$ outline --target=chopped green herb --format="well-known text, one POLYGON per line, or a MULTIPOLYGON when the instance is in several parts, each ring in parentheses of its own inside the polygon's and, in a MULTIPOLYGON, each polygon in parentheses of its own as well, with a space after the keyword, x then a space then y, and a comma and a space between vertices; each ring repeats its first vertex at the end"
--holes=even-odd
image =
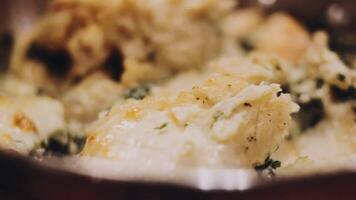
POLYGON ((275 162, 274 160, 271 164, 271 168, 273 169, 277 169, 277 168, 281 167, 281 162, 277 160, 275 162))
POLYGON ((224 113, 222 111, 218 111, 214 114, 213 119, 213 123, 215 123, 218 119, 222 117, 224 113))
POLYGON ((42 155, 52 155, 63 156, 68 155, 75 154, 80 152, 84 146, 86 138, 84 137, 75 136, 67 131, 68 130, 57 130, 48 138, 37 145, 36 146, 30 153, 33 156, 37 156, 39 151, 42 155))
POLYGON ((168 123, 165 123, 157 127, 155 127, 155 130, 161 130, 167 127, 168 125, 168 123))
POLYGON ((275 176, 274 170, 275 170, 280 167, 281 167, 281 163, 280 161, 271 159, 270 156, 267 156, 263 164, 259 164, 254 167, 257 172, 262 172, 267 171, 268 175, 273 176, 275 176))
POLYGON ((147 84, 146 84, 136 87, 129 88, 129 89, 125 91, 124 96, 127 99, 132 98, 137 100, 141 100, 143 99, 150 94, 150 90, 151 90, 149 85, 147 84))

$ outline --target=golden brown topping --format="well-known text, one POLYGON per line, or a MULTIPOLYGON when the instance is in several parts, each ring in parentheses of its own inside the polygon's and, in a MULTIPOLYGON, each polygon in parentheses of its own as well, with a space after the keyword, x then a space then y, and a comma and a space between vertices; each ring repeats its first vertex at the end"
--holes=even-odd
POLYGON ((94 143, 96 140, 96 136, 94 135, 90 135, 87 139, 87 143, 94 143))
POLYGON ((24 114, 19 112, 16 112, 13 117, 13 123, 12 121, 13 126, 14 126, 25 132, 30 132, 37 133, 37 128, 34 122, 24 114))
POLYGON ((109 157, 109 146, 110 140, 103 138, 97 137, 96 135, 92 134, 87 138, 87 141, 81 153, 81 155, 85 156, 88 155, 95 153, 104 157, 109 157))
POLYGON ((265 24, 259 28, 252 38, 252 42, 255 47, 259 50, 266 52, 273 53, 282 57, 294 63, 298 63, 311 43, 311 39, 309 34, 307 30, 298 22, 288 15, 280 13, 277 13, 268 18, 265 24))
POLYGON ((136 120, 140 118, 140 115, 141 109, 137 108, 132 108, 132 109, 126 112, 125 117, 127 120, 136 120))

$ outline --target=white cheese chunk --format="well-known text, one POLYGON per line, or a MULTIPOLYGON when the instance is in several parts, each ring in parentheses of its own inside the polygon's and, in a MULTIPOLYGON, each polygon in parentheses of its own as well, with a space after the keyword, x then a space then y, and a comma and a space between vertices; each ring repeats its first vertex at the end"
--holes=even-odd
POLYGON ((4 149, 11 149, 23 153, 27 153, 32 150, 33 147, 42 140, 47 138, 52 133, 57 130, 65 128, 64 116, 62 104, 55 100, 43 97, 38 98, 36 97, 27 97, 22 99, 18 99, 13 97, 6 97, 0 96, 0 147, 4 149))
POLYGON ((157 163, 168 163, 176 166, 195 167, 199 166, 212 167, 250 167, 256 164, 263 162, 266 157, 274 151, 287 134, 291 119, 290 114, 298 110, 298 106, 291 101, 289 95, 276 95, 281 90, 277 84, 264 84, 256 85, 238 76, 217 73, 212 75, 201 84, 193 87, 190 91, 185 91, 176 95, 160 97, 155 96, 146 98, 140 101, 130 100, 125 103, 119 103, 88 128, 89 137, 81 155, 93 157, 101 157, 128 162, 136 162, 144 168, 157 167, 157 163))

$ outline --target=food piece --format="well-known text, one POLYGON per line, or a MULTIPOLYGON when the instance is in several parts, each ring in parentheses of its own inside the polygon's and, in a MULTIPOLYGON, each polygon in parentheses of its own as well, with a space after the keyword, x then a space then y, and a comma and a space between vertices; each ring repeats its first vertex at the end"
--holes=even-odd
POLYGON ((356 82, 356 77, 355 70, 345 65, 336 53, 331 51, 328 46, 328 39, 326 34, 322 32, 317 32, 313 37, 313 41, 301 63, 295 70, 301 72, 296 80, 289 79, 288 88, 294 100, 301 106, 301 110, 294 115, 294 121, 296 125, 291 131, 290 144, 283 147, 284 150, 273 155, 281 160, 284 164, 281 169, 277 170, 277 175, 284 176, 296 176, 330 172, 337 170, 348 169, 353 169, 355 165, 353 159, 355 146, 356 119, 356 115, 353 109, 356 102, 353 92, 356 82), (279 156, 285 154, 282 158, 279 156))
MULTIPOLYGON (((301 105, 301 110, 295 116, 295 120, 299 126, 301 132, 314 127, 324 120, 332 120, 334 124, 344 124, 345 127, 353 127, 352 119, 354 118, 350 108, 354 105, 356 99, 354 93, 356 86, 356 77, 355 70, 348 68, 342 61, 337 54, 331 51, 328 46, 328 38, 326 34, 322 32, 318 32, 313 35, 313 42, 309 47, 298 68, 292 69, 288 76, 295 76, 294 80, 288 77, 287 83, 289 91, 296 102, 301 105)), ((347 131, 351 135, 351 131, 347 131)))
POLYGON ((326 168, 335 169, 341 166, 356 166, 352 162, 356 146, 356 72, 354 67, 346 64, 328 46, 328 35, 323 32, 309 33, 303 25, 285 13, 270 13, 257 9, 235 9, 236 0, 54 0, 46 14, 32 32, 16 36, 10 71, 0 78, 0 91, 3 96, 0 100, 0 145, 4 148, 11 148, 32 155, 70 155, 80 152, 84 139, 88 135, 81 159, 98 157, 124 164, 129 163, 142 168, 151 167, 156 173, 168 166, 175 166, 203 168, 230 168, 247 167, 269 175, 287 175, 321 171, 326 168), (297 113, 297 106, 294 101, 301 107, 297 113))
POLYGON ((131 60, 129 64, 133 62, 146 62, 154 66, 155 70, 144 68, 143 73, 149 70, 148 77, 159 78, 165 77, 167 74, 192 68, 200 68, 203 64, 216 57, 219 53, 221 48, 220 33, 220 28, 217 22, 222 19, 235 4, 233 0, 189 1, 191 0, 175 1, 156 0, 158 1, 126 0, 103 1, 99 0, 84 1, 78 0, 54 0, 49 10, 32 33, 21 36, 15 47, 11 69, 15 73, 25 79, 33 81, 37 84, 58 87, 66 81, 85 76, 94 71, 102 71, 107 63, 111 60, 113 52, 120 54, 118 61, 111 68, 111 72, 122 72, 111 76, 120 81, 126 59, 131 60), (35 75, 28 73, 28 71, 34 71, 35 75))
POLYGON ((128 89, 124 94, 124 98, 128 99, 132 99, 141 100, 150 95, 150 90, 151 92, 150 86, 148 84, 144 84, 139 86, 128 88, 128 89))
POLYGON ((265 160, 263 164, 260 164, 255 166, 255 170, 258 172, 267 172, 269 176, 275 176, 274 170, 275 170, 280 167, 281 167, 281 162, 277 160, 275 160, 271 159, 268 155, 265 160))
POLYGON ((126 103, 116 105, 109 111, 102 114, 100 119, 91 125, 87 131, 89 135, 82 155, 115 159, 123 161, 140 163, 145 167, 157 167, 157 163, 172 163, 177 166, 194 167, 198 166, 211 167, 250 167, 263 163, 266 157, 274 152, 287 134, 291 120, 290 114, 298 110, 298 106, 291 101, 289 96, 285 94, 277 95, 280 90, 279 86, 275 84, 253 84, 253 79, 240 77, 237 73, 221 73, 212 73, 203 83, 179 94, 163 97, 147 97, 141 101, 131 100, 126 103))
POLYGON ((99 112, 108 108, 122 95, 122 87, 118 84, 106 76, 102 74, 98 73, 89 76, 84 80, 74 87, 65 92, 63 96, 62 100, 65 106, 67 118, 81 122, 90 122, 95 119, 96 119, 99 112))
POLYGON ((49 98, 41 97, 42 98, 34 97, 28 97, 22 100, 14 97, 10 97, 0 96, 0 147, 3 149, 11 149, 23 153, 29 153, 36 144, 50 136, 50 134, 59 129, 63 129, 65 127, 63 106, 57 101, 49 98))
POLYGON ((44 156, 66 156, 79 153, 82 149, 84 145, 85 141, 85 137, 77 134, 72 133, 67 130, 63 129, 62 130, 58 129, 58 130, 53 132, 49 137, 44 140, 43 140, 34 147, 30 153, 31 156, 43 157, 44 156))
POLYGON ((266 22, 255 31, 252 35, 250 39, 252 43, 257 49, 261 51, 270 53, 274 53, 288 60, 293 63, 298 63, 303 56, 305 52, 309 46, 311 42, 309 34, 304 27, 291 17, 286 14, 277 13, 269 17, 266 22))
POLYGON ((246 38, 252 33, 264 22, 263 19, 263 13, 261 10, 257 9, 244 9, 242 10, 238 10, 229 14, 223 22, 222 24, 224 32, 227 36, 229 36, 237 38, 242 39, 246 38))

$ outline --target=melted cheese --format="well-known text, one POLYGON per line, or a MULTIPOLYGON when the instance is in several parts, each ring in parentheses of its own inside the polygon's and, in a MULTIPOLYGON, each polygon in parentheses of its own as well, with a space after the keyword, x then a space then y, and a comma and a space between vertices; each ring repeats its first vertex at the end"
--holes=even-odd
POLYGON ((233 73, 229 74, 216 72, 211 74, 206 80, 186 91, 173 95, 148 97, 141 101, 131 100, 123 104, 118 104, 106 113, 87 130, 90 136, 82 153, 83 156, 100 157, 130 162, 136 162, 145 161, 142 167, 157 167, 157 163, 170 163, 177 166, 232 167, 247 167, 263 162, 265 158, 275 150, 288 131, 291 119, 290 114, 298 109, 297 105, 293 103, 288 95, 276 95, 280 90, 279 85, 262 83, 258 85, 253 84, 254 81, 239 77, 233 73), (129 117, 135 111, 135 118, 129 117))
POLYGON ((28 97, 25 99, 18 99, 10 97, 0 97, 0 147, 6 149, 11 149, 23 153, 27 153, 38 143, 49 136, 49 134, 59 129, 64 129, 64 117, 62 105, 58 102, 49 98, 44 98, 28 97))

